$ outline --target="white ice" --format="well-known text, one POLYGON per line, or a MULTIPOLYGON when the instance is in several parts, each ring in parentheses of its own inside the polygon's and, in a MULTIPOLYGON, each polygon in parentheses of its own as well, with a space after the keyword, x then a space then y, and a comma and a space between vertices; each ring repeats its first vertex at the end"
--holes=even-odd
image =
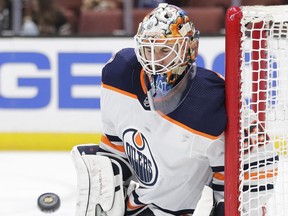
POLYGON ((69 152, 50 152, 4 151, 0 151, 0 216, 75 216, 77 181, 77 178, 73 163, 69 152), (60 208, 55 212, 49 214, 41 212, 37 205, 37 200, 40 195, 47 192, 53 192, 60 196, 61 204, 60 208))

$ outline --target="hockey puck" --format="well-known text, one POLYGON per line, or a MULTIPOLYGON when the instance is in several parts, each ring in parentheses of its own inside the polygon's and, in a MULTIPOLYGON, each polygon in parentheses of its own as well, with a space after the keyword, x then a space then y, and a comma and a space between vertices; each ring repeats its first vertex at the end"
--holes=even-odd
POLYGON ((57 210, 60 206, 60 199, 58 195, 54 193, 45 193, 41 195, 38 198, 37 204, 41 211, 46 212, 53 212, 57 210))

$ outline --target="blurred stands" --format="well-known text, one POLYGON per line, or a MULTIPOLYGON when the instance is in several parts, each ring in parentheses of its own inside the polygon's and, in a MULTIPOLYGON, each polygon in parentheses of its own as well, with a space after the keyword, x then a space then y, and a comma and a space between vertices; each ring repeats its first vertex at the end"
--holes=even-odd
POLYGON ((55 3, 63 12, 71 26, 71 29, 73 34, 78 32, 78 22, 81 11, 80 9, 82 4, 82 0, 56 0, 55 3))
MULTIPOLYGON (((135 34, 139 24, 143 19, 146 14, 152 10, 152 8, 141 8, 137 7, 136 0, 113 0, 120 5, 118 8, 111 10, 94 10, 96 9, 86 10, 83 9, 83 2, 89 0, 56 0, 57 7, 63 11, 67 19, 71 25, 72 35, 89 36, 95 36, 99 35, 102 36, 125 35, 130 36, 135 34), (128 11, 126 5, 128 1, 131 7, 128 11), (127 32, 127 23, 131 30, 127 32)), ((182 0, 168 1, 166 2, 174 2, 186 11, 198 30, 200 30, 201 35, 204 35, 224 33, 225 25, 225 14, 227 9, 235 3, 240 3, 240 5, 271 5, 288 4, 287 0, 203 0, 199 1, 193 0, 182 0)), ((101 1, 106 1, 104 0, 90 0, 97 4, 101 1)))
POLYGON ((113 10, 108 12, 106 11, 82 11, 79 18, 78 23, 78 34, 81 35, 96 35, 94 34, 101 35, 115 35, 117 30, 123 30, 124 26, 123 25, 123 11, 119 9, 115 10, 113 10))
POLYGON ((254 5, 276 5, 287 4, 288 2, 285 0, 242 0, 241 5, 245 6, 254 5))
POLYGON ((194 8, 196 7, 191 7, 183 8, 187 13, 190 18, 194 24, 196 29, 200 30, 200 34, 217 34, 221 33, 225 26, 225 10, 223 7, 217 6, 213 6, 215 7, 200 7, 194 8))
POLYGON ((11 12, 10 14, 11 8, 11 2, 7 0, 0 0, 0 34, 3 31, 7 30, 11 30, 11 12))
POLYGON ((231 0, 204 0, 200 1, 193 0, 189 1, 187 6, 192 7, 197 7, 195 8, 203 7, 201 8, 205 7, 209 7, 207 8, 214 7, 221 7, 225 9, 228 9, 232 4, 231 5, 231 0))
MULTIPOLYGON (((90 11, 81 11, 79 18, 78 27, 78 35, 91 35, 95 34, 100 35, 118 34, 121 29, 123 30, 124 26, 123 21, 124 17, 123 10, 119 9, 106 12, 90 11)), ((220 33, 224 27, 225 13, 225 8, 221 6, 216 6, 212 7, 182 7, 188 14, 194 23, 197 29, 200 30, 201 34, 211 34, 220 33)), ((153 9, 147 8, 133 8, 132 13, 132 34, 135 34, 138 28, 139 23, 143 20, 144 16, 153 9)))
MULTIPOLYGON (((68 9, 60 7, 56 4, 57 0, 22 0, 20 5, 18 5, 19 10, 22 10, 20 23, 21 27, 20 35, 25 36, 46 36, 71 35, 72 33, 71 29, 71 25, 69 21, 65 12, 63 11, 68 11, 68 9)), ((13 1, 13 6, 15 5, 15 1, 13 1)), ((21 1, 17 1, 18 3, 21 1)), ((15 9, 15 7, 12 8, 15 9)))
MULTIPOLYGON (((91 35, 95 34, 100 35, 107 35, 112 34, 117 35, 121 29, 123 29, 123 10, 112 10, 114 11, 104 12, 86 11, 81 13, 79 21, 78 35, 91 35)), ((192 20, 197 29, 202 33, 207 34, 212 34, 219 33, 224 27, 224 23, 223 23, 225 15, 223 7, 196 8, 188 7, 184 9, 192 20)), ((146 14, 152 10, 150 9, 140 9, 136 8, 138 9, 133 9, 132 15, 133 19, 133 34, 135 34, 138 28, 139 23, 141 22, 146 14)))

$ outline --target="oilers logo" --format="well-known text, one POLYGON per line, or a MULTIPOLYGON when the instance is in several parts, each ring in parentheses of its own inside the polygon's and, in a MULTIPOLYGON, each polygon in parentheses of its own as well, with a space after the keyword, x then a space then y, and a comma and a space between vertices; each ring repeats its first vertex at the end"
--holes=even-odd
POLYGON ((123 138, 125 145, 125 151, 129 161, 134 170, 136 175, 140 182, 147 186, 151 186, 154 185, 157 180, 158 176, 158 169, 146 139, 142 133, 135 129, 128 129, 124 131, 123 138))

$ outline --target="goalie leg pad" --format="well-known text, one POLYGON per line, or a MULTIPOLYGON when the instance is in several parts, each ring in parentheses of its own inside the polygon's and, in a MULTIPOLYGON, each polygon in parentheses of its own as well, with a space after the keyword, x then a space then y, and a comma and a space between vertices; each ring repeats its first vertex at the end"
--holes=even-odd
POLYGON ((77 195, 76 216, 96 216, 100 215, 115 216, 123 216, 125 211, 125 200, 123 188, 122 175, 122 171, 121 167, 117 161, 111 160, 107 156, 91 155, 81 155, 77 146, 72 149, 72 158, 76 169, 77 177, 77 195))

